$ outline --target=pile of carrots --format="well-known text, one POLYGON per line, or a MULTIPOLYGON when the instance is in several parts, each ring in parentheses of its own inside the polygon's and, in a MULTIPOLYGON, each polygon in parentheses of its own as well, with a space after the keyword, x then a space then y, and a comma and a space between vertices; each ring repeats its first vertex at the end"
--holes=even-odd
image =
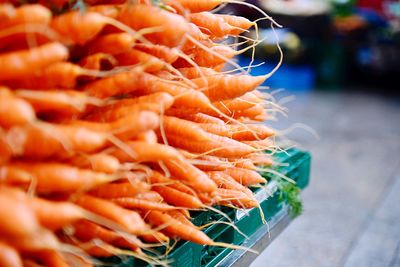
POLYGON ((241 40, 253 47, 258 41, 238 36, 257 24, 244 18, 231 15, 221 15, 211 11, 227 1, 167 0, 163 2, 108 0, 69 1, 65 0, 42 0, 23 5, 13 1, 0 1, 0 260, 0 266, 91 266, 97 264, 97 258, 129 254, 154 264, 166 265, 162 258, 146 254, 159 244, 168 246, 169 241, 181 239, 204 245, 236 247, 232 245, 215 242, 190 221, 190 211, 213 209, 216 204, 242 209, 257 207, 258 203, 249 187, 267 183, 256 170, 274 163, 264 150, 272 148, 276 131, 262 124, 269 116, 265 103, 266 93, 256 90, 269 76, 251 76, 234 62, 233 57, 242 51, 235 50, 235 44, 224 42, 227 38, 241 40))

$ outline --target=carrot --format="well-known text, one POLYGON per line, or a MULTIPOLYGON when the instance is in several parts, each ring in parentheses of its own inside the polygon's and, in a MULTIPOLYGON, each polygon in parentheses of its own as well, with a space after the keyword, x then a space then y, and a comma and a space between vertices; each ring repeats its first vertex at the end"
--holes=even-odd
POLYGON ((81 59, 78 64, 83 68, 87 69, 98 70, 107 70, 111 69, 118 64, 117 60, 111 55, 103 53, 94 53, 96 54, 89 55, 81 59))
POLYGON ((144 142, 136 141, 130 141, 125 143, 134 151, 136 155, 129 155, 117 148, 108 149, 110 150, 107 152, 119 159, 120 161, 125 162, 137 161, 138 162, 158 162, 159 160, 164 161, 174 160, 179 160, 179 161, 183 160, 183 156, 173 148, 165 145, 159 144, 149 144, 144 142))
POLYGON ((122 140, 128 140, 146 131, 156 129, 159 125, 159 116, 152 112, 146 111, 142 111, 129 114, 114 121, 110 122, 95 122, 80 120, 75 120, 68 123, 71 125, 80 126, 87 129, 94 131, 101 132, 110 132, 122 140))
POLYGON ((210 141, 198 141, 182 139, 178 136, 174 135, 169 135, 168 140, 169 144, 192 152, 199 153, 205 153, 211 155, 219 156, 224 157, 234 157, 243 156, 252 153, 255 149, 247 145, 229 138, 212 134, 208 134, 210 141))
POLYGON ((134 104, 151 104, 158 103, 165 107, 167 109, 172 106, 174 98, 169 94, 164 92, 157 92, 155 93, 138 97, 119 99, 109 103, 110 104, 99 107, 96 107, 93 111, 92 109, 91 113, 104 113, 110 110, 115 109, 121 107, 128 106, 134 104))
POLYGON ((165 67, 166 67, 166 63, 160 59, 151 55, 138 50, 133 49, 129 49, 129 51, 123 52, 116 55, 114 56, 117 60, 119 65, 124 66, 134 65, 139 64, 143 64, 144 71, 149 72, 157 72, 161 70, 165 67))
POLYGON ((196 228, 182 223, 180 221, 173 218, 168 214, 157 211, 149 211, 146 218, 148 222, 154 225, 158 226, 163 225, 168 225, 161 231, 169 236, 174 237, 179 237, 185 240, 188 240, 198 244, 211 244, 212 240, 205 234, 196 228))
POLYGON ((2 207, 0 210, 0 218, 1 216, 0 225, 0 239, 6 239, 14 237, 25 237, 30 236, 40 229, 40 225, 34 212, 29 205, 28 200, 25 194, 21 191, 13 188, 2 186, 0 189, 0 202, 2 207))
POLYGON ((224 2, 220 0, 196 1, 188 0, 169 0, 165 2, 173 7, 178 6, 180 6, 187 9, 192 13, 205 11, 209 11, 215 8, 222 3, 224 2))
POLYGON ((70 11, 54 18, 51 22, 51 27, 61 35, 66 38, 65 42, 67 42, 82 45, 93 39, 94 37, 98 35, 103 28, 107 25, 112 25, 131 33, 134 32, 124 25, 113 19, 109 17, 104 16, 99 13, 94 12, 90 12, 82 13, 78 11, 70 11))
POLYGON ((91 153, 105 147, 107 143, 107 134, 94 132, 78 126, 56 125, 42 122, 38 122, 33 125, 26 125, 11 128, 6 134, 5 139, 14 156, 23 156, 37 159, 40 158, 47 158, 53 156, 58 156, 70 154, 73 152, 80 152, 91 153))
POLYGON ((251 162, 252 162, 257 165, 268 166, 269 166, 273 165, 273 161, 270 155, 269 155, 265 153, 262 153, 258 154, 250 154, 245 157, 251 160, 251 162))
POLYGON ((197 13, 193 13, 189 15, 189 17, 190 21, 197 25, 199 28, 203 30, 203 32, 207 33, 211 35, 211 38, 220 38, 230 34, 235 28, 233 27, 229 24, 222 18, 212 13, 208 12, 201 12, 197 13))
POLYGON ((162 202, 163 200, 162 196, 158 193, 154 191, 149 191, 147 192, 140 193, 136 195, 135 194, 135 198, 143 200, 146 200, 154 202, 162 202))
POLYGON ((248 141, 244 141, 242 142, 252 147, 259 149, 267 149, 273 145, 273 142, 268 138, 262 140, 248 141))
POLYGON ((255 23, 250 21, 246 18, 241 16, 228 15, 222 14, 217 14, 215 15, 221 18, 232 27, 230 33, 232 35, 238 35, 245 31, 251 27, 254 26, 255 23))
POLYGON ((185 215, 184 215, 178 210, 171 210, 166 213, 174 219, 178 220, 180 222, 189 226, 195 227, 188 219, 185 215))
POLYGON ((89 54, 100 53, 104 53, 113 55, 123 53, 130 51, 136 40, 134 36, 128 33, 113 33, 100 36, 96 38, 87 44, 87 49, 89 54))
POLYGON ((255 139, 255 135, 260 139, 264 139, 271 136, 275 135, 275 131, 267 126, 261 125, 251 124, 243 126, 244 125, 220 125, 208 123, 198 123, 199 127, 206 131, 214 134, 231 138, 235 140, 244 141, 251 141, 255 139))
POLYGON ((16 162, 0 167, 2 171, 2 179, 6 179, 8 183, 12 184, 22 179, 18 176, 25 172, 29 173, 36 184, 36 191, 40 193, 61 192, 70 192, 87 190, 101 184, 114 180, 115 178, 109 175, 81 169, 64 164, 43 162, 44 163, 22 162, 16 162))
POLYGON ((95 81, 84 86, 83 90, 92 96, 100 98, 104 98, 109 97, 115 95, 127 93, 132 92, 138 89, 137 82, 139 74, 138 70, 133 70, 126 72, 119 73, 110 77, 105 78, 95 81))
POLYGON ((193 189, 183 183, 179 181, 170 179, 164 176, 158 172, 154 170, 148 179, 151 184, 164 184, 169 186, 167 187, 173 188, 177 190, 187 194, 196 196, 196 194, 193 189))
POLYGON ((200 112, 196 112, 196 110, 193 110, 193 113, 188 111, 187 109, 174 108, 170 108, 172 109, 167 110, 166 114, 172 116, 174 116, 188 120, 199 123, 208 123, 220 125, 225 125, 224 121, 220 119, 200 112))
POLYGON ((228 189, 218 188, 217 191, 217 195, 222 199, 217 202, 220 204, 232 204, 239 207, 244 208, 253 208, 258 206, 258 204, 256 200, 252 197, 243 192, 238 190, 228 189))
POLYGON ((162 125, 160 125, 165 132, 166 136, 173 135, 179 136, 183 138, 196 141, 206 141, 210 139, 206 132, 201 129, 196 123, 189 121, 177 118, 176 117, 164 116, 162 119, 162 125))
POLYGON ((106 72, 95 71, 87 69, 84 69, 78 65, 73 64, 68 62, 56 62, 27 76, 24 80, 16 79, 7 81, 6 84, 12 87, 16 88, 39 89, 67 88, 71 89, 77 87, 78 79, 87 75, 87 76, 91 77, 106 76, 106 72))
POLYGON ((130 182, 116 183, 104 184, 97 187, 91 190, 88 194, 101 198, 115 198, 134 197, 138 194, 142 193, 147 192, 151 189, 150 185, 144 182, 140 181, 134 181, 134 184, 130 182))
POLYGON ((23 267, 22 259, 21 258, 17 250, 14 248, 5 243, 0 241, 0 266, 7 267, 23 267))
POLYGON ((0 81, 10 79, 14 79, 30 75, 33 70, 39 69, 47 66, 53 63, 65 60, 68 56, 68 51, 66 47, 59 43, 53 42, 38 47, 20 51, 14 52, 5 53, 0 55, 0 65, 2 66, 2 70, 0 73, 0 81))
POLYGON ((238 118, 239 117, 243 117, 257 121, 265 121, 268 117, 268 115, 264 107, 260 104, 257 104, 252 107, 247 109, 241 110, 241 111, 234 114, 234 117, 238 118))
POLYGON ((239 168, 229 168, 223 171, 230 176, 235 180, 241 184, 247 186, 253 185, 261 183, 266 183, 266 180, 259 174, 255 171, 239 168))
POLYGON ((253 92, 249 92, 245 94, 238 98, 230 99, 222 101, 214 102, 213 104, 220 110, 226 114, 230 114, 242 111, 242 110, 250 108, 258 104, 263 102, 264 101, 255 96, 253 92))
POLYGON ((3 3, 4 2, 3 0, 0 4, 0 22, 6 21, 10 19, 14 16, 15 16, 15 9, 13 5, 8 3, 3 3))
POLYGON ((190 79, 193 79, 205 76, 208 76, 219 75, 219 72, 217 72, 210 68, 204 67, 185 67, 183 68, 179 68, 178 70, 186 77, 190 79))
POLYGON ((211 171, 213 172, 206 172, 209 176, 218 186, 220 188, 235 190, 241 191, 251 197, 253 196, 253 193, 246 187, 239 183, 227 174, 223 172, 215 171, 211 171))
POLYGON ((129 236, 129 240, 124 238, 122 235, 98 225, 88 221, 83 220, 73 225, 74 229, 74 235, 82 241, 86 242, 90 241, 94 239, 99 239, 117 246, 126 247, 134 251, 139 252, 140 250, 139 246, 142 245, 141 241, 133 236, 129 236))
POLYGON ((136 137, 137 142, 138 141, 143 141, 149 143, 154 144, 158 142, 158 138, 156 132, 152 130, 144 132, 140 134, 136 137))
POLYGON ((243 95, 248 92, 254 90, 258 86, 265 81, 266 77, 264 76, 236 75, 238 76, 226 75, 220 75, 218 76, 209 76, 192 80, 199 88, 208 88, 203 91, 212 101, 217 101, 235 98, 243 95))
POLYGON ((130 233, 134 234, 138 234, 142 233, 148 229, 148 228, 142 219, 139 214, 131 210, 124 209, 113 203, 109 201, 87 195, 78 195, 73 201, 78 205, 90 211, 113 221, 119 224, 124 229, 130 233))
POLYGON ((12 11, 8 5, 7 10, 7 14, 6 18, 2 19, 0 25, 0 30, 21 24, 34 23, 42 23, 46 24, 50 22, 51 18, 51 11, 43 6, 36 4, 26 4, 19 7, 12 11))
POLYGON ((4 87, 0 87, 0 127, 9 128, 13 126, 19 125, 23 125, 30 122, 32 122, 36 119, 35 113, 31 105, 27 102, 11 93, 9 89, 4 87))
POLYGON ((217 188, 214 182, 203 172, 195 167, 186 160, 179 160, 171 159, 168 161, 164 161, 166 166, 171 173, 174 178, 182 181, 190 186, 198 192, 208 192, 206 193, 213 192, 217 188))
MULTIPOLYGON (((202 67, 206 67, 211 68, 226 62, 228 58, 229 59, 233 58, 238 52, 227 46, 219 45, 215 45, 208 48, 208 52, 204 49, 199 47, 195 47, 195 48, 188 51, 185 53, 192 54, 192 58, 195 63, 202 67)), ((190 67, 190 63, 183 59, 178 59, 173 65, 179 68, 186 67, 190 67)))
POLYGON ((199 199, 191 195, 184 193, 173 188, 168 186, 153 186, 152 189, 153 190, 159 193, 164 199, 167 203, 175 206, 188 208, 195 209, 203 207, 203 205, 199 199))
POLYGON ((22 254, 30 253, 34 253, 46 249, 59 249, 60 243, 54 233, 44 228, 39 228, 33 233, 29 235, 23 236, 11 237, 7 238, 7 243, 15 248, 22 254))
POLYGON ((86 106, 93 104, 97 105, 101 103, 101 101, 97 99, 87 96, 85 93, 71 90, 62 91, 54 90, 44 91, 34 90, 36 91, 28 90, 16 90, 15 94, 29 102, 35 110, 35 111, 39 113, 48 112, 55 112, 59 114, 78 114, 85 110, 86 106))
POLYGON ((176 61, 179 57, 179 53, 177 49, 168 47, 166 46, 154 44, 150 44, 136 43, 134 47, 135 49, 151 55, 162 60, 167 63, 172 63, 176 61))
POLYGON ((111 201, 125 208, 130 209, 149 210, 168 211, 176 209, 177 208, 164 203, 155 202, 147 200, 139 199, 131 197, 117 197, 119 198, 115 198, 111 199, 111 201))
POLYGON ((110 155, 103 153, 96 153, 98 154, 84 155, 85 154, 78 155, 74 155, 73 157, 66 159, 66 163, 73 165, 80 168, 85 168, 90 169, 96 172, 102 172, 112 174, 120 170, 121 169, 121 165, 118 159, 110 155))
POLYGON ((84 211, 80 207, 68 202, 61 202, 51 201, 40 198, 31 198, 30 202, 37 217, 40 223, 45 227, 52 230, 57 230, 65 226, 84 218, 84 211))
MULTIPOLYGON (((88 10, 91 12, 95 12, 108 17, 116 19, 119 13, 120 7, 109 1, 105 1, 110 3, 105 4, 92 5, 88 7, 88 10)), ((90 5, 90 1, 86 0, 85 2, 89 3, 90 5)), ((124 0, 122 0, 118 2, 124 2, 124 0)), ((117 1, 112 1, 115 2, 117 1)))
POLYGON ((126 5, 120 12, 118 19, 122 22, 136 30, 153 27, 160 27, 161 31, 152 33, 146 35, 146 39, 159 44, 165 45, 169 47, 173 47, 177 46, 183 42, 184 36, 188 31, 187 23, 184 18, 178 15, 168 12, 157 7, 137 4, 139 5, 126 5))

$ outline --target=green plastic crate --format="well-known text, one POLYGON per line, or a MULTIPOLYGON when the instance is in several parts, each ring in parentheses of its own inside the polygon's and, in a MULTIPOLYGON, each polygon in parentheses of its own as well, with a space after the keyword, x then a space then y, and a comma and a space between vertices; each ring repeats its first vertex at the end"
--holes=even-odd
MULTIPOLYGON (((178 267, 182 266, 189 267, 215 267, 232 249, 210 246, 204 246, 181 240, 169 255, 167 259, 173 261, 169 264, 173 267, 178 267)), ((288 166, 284 165, 276 168, 279 172, 294 180, 299 188, 303 189, 308 185, 309 181, 311 158, 310 153, 295 149, 288 149, 285 154, 282 152, 274 154, 274 160, 278 163, 287 163, 288 166)), ((233 220, 235 224, 245 235, 250 236, 263 225, 262 222, 259 209, 255 208, 245 211, 238 211, 224 207, 218 207, 222 210, 233 220)), ((207 235, 215 241, 239 245, 245 241, 245 237, 239 233, 232 227, 225 224, 215 224, 208 227, 204 230, 207 235)), ((253 191, 260 202, 261 208, 267 221, 271 219, 282 207, 282 202, 279 198, 279 192, 275 192, 273 195, 268 197, 265 190, 259 188, 253 191)), ((203 212, 194 212, 192 221, 195 225, 200 226, 212 221, 227 221, 227 219, 212 211, 205 211, 203 212)), ((124 267, 146 267, 151 266, 144 262, 131 258, 125 258, 122 260, 115 257, 107 262, 114 262, 113 266, 124 267)), ((269 175, 264 176, 269 180, 269 175)))

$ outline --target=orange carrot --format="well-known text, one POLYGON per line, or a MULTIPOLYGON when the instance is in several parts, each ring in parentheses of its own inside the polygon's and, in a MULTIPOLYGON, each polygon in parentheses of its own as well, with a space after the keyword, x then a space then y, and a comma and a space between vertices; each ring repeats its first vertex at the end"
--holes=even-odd
POLYGON ((166 46, 154 44, 148 44, 139 43, 135 44, 134 48, 138 50, 146 53, 151 55, 164 61, 164 62, 171 63, 175 62, 179 57, 179 53, 177 49, 173 48, 170 48, 166 46))
POLYGON ((153 190, 157 192, 163 197, 166 202, 172 205, 180 207, 184 207, 188 208, 195 209, 203 207, 203 205, 199 199, 191 195, 184 193, 173 188, 168 186, 153 186, 152 189, 153 190))
POLYGON ((211 133, 241 141, 255 140, 256 136, 260 139, 264 139, 271 136, 275 135, 275 131, 272 129, 264 125, 249 124, 244 126, 242 125, 221 125, 206 123, 199 123, 198 125, 204 130, 211 133))
POLYGON ((135 180, 133 185, 131 182, 104 184, 99 186, 90 191, 89 193, 94 196, 101 198, 117 198, 130 197, 134 197, 138 194, 142 193, 147 192, 151 189, 150 185, 144 182, 135 180))
POLYGON ((212 134, 208 134, 211 140, 205 141, 199 141, 189 140, 183 139, 178 136, 174 135, 169 135, 168 140, 169 144, 192 152, 199 153, 206 153, 210 155, 225 157, 234 157, 243 156, 252 153, 255 149, 247 145, 229 138, 212 134))
POLYGON ((139 64, 143 67, 144 71, 149 72, 157 72, 163 69, 166 65, 166 63, 160 59, 156 57, 138 50, 132 49, 132 48, 128 50, 130 51, 123 52, 116 55, 114 56, 117 60, 119 65, 124 66, 134 65, 139 64))
POLYGON ((170 0, 166 1, 166 3, 174 7, 176 7, 174 6, 181 7, 180 6, 187 9, 192 13, 205 11, 209 11, 215 8, 223 2, 224 1, 218 0, 199 1, 185 0, 170 0))
POLYGON ((237 75, 235 76, 229 75, 222 75, 218 76, 209 76, 192 80, 199 88, 208 88, 203 91, 212 101, 216 101, 235 98, 243 95, 248 92, 254 90, 258 86, 265 81, 266 77, 264 76, 237 75))
POLYGON ((266 183, 266 180, 259 174, 255 171, 239 168, 229 168, 223 171, 230 176, 235 180, 243 185, 248 186, 257 184, 262 183, 266 183))
POLYGON ((146 35, 146 39, 164 45, 171 47, 178 46, 184 40, 184 36, 188 31, 187 23, 183 17, 166 11, 154 6, 139 5, 128 5, 123 8, 120 13, 118 19, 122 22, 136 30, 152 27, 160 27, 160 31, 149 34, 146 35))
POLYGON ((78 195, 74 200, 75 203, 90 211, 113 221, 119 224, 124 229, 130 233, 134 234, 138 234, 142 233, 148 229, 148 228, 142 219, 139 214, 131 210, 124 209, 113 203, 109 201, 87 195, 78 195))
POLYGON ((68 56, 68 51, 66 47, 59 43, 55 42, 53 43, 49 43, 38 47, 20 51, 14 52, 5 53, 0 55, 0 65, 2 66, 2 70, 0 73, 0 81, 11 79, 19 78, 30 75, 33 70, 39 69, 47 66, 51 64, 56 62, 65 60, 68 56))
POLYGON ((44 112, 55 112, 59 114, 77 114, 85 110, 86 106, 90 104, 99 104, 100 100, 87 96, 85 93, 71 90, 62 91, 54 90, 44 91, 34 90, 36 91, 28 90, 16 90, 15 94, 29 102, 35 110, 35 111, 39 113, 44 112))
POLYGON ((66 159, 66 163, 73 165, 80 168, 87 168, 92 170, 96 172, 102 172, 112 174, 121 169, 121 165, 118 159, 110 155, 103 153, 96 153, 98 154, 86 155, 83 154, 79 155, 74 155, 73 157, 66 159))
POLYGON ((107 143, 107 135, 103 133, 99 133, 88 130, 84 128, 75 126, 57 125, 41 122, 34 125, 25 125, 11 128, 6 134, 5 139, 14 156, 21 156, 35 158, 45 158, 53 156, 59 156, 72 153, 73 152, 82 152, 91 153, 105 147, 107 143))
POLYGON ((124 238, 119 234, 113 231, 107 229, 103 227, 88 221, 84 220, 74 224, 74 235, 82 241, 87 242, 97 238, 111 244, 118 246, 126 247, 136 252, 140 251, 139 245, 141 245, 141 241, 133 237, 135 236, 130 236, 128 240, 124 238))
POLYGON ((167 214, 172 217, 172 218, 177 220, 182 223, 190 226, 195 227, 188 219, 185 215, 184 215, 178 210, 170 210, 172 211, 168 211, 167 214))
POLYGON ((97 107, 90 112, 91 114, 102 113, 104 114, 106 112, 121 107, 125 107, 134 104, 154 104, 156 103, 161 105, 159 106, 164 106, 166 110, 167 109, 172 106, 174 99, 170 94, 163 92, 157 92, 155 93, 138 97, 131 98, 127 98, 116 100, 107 105, 99 107, 97 107))
POLYGON ((65 41, 71 42, 82 45, 92 39, 108 24, 116 24, 112 18, 106 17, 99 13, 93 12, 88 12, 84 13, 77 11, 70 11, 54 18, 51 22, 51 27, 61 35, 68 39, 65 41))
POLYGON ((125 143, 134 151, 136 155, 128 155, 123 151, 117 148, 110 149, 109 152, 112 155, 118 158, 120 161, 125 162, 137 161, 138 162, 156 162, 160 160, 163 161, 175 160, 179 160, 179 161, 183 160, 183 156, 178 152, 174 148, 160 144, 149 144, 144 142, 136 141, 130 141, 125 143))
POLYGON ((162 124, 161 126, 167 136, 172 135, 180 136, 185 139, 197 141, 206 141, 210 139, 206 132, 199 127, 196 123, 189 121, 177 118, 176 117, 164 116, 162 119, 162 124))
POLYGON ((83 58, 79 61, 79 64, 82 68, 96 70, 108 70, 113 68, 118 63, 116 59, 111 55, 103 53, 96 53, 91 55, 90 55, 83 58))
POLYGON ((17 97, 13 94, 5 87, 0 87, 0 127, 9 128, 13 126, 26 124, 27 123, 32 122, 36 119, 35 113, 32 107, 29 103, 22 99, 17 97))
POLYGON ((236 190, 246 193, 248 196, 252 197, 253 193, 246 187, 239 183, 227 174, 223 172, 215 171, 211 171, 213 172, 207 172, 207 173, 212 180, 217 184, 219 188, 222 188, 236 190))
POLYGON ((271 139, 267 138, 262 140, 246 141, 241 141, 244 143, 252 147, 259 149, 267 149, 273 145, 273 141, 271 139))
POLYGON ((172 237, 179 237, 185 240, 188 240, 198 244, 211 244, 212 240, 205 234, 196 228, 182 223, 180 221, 173 218, 168 214, 157 211, 148 211, 146 219, 150 223, 157 226, 164 225, 168 225, 161 231, 172 237))
MULTIPOLYGON (((142 111, 140 112, 135 112, 122 117, 114 121, 110 122, 96 122, 81 120, 74 120, 69 122, 69 125, 80 126, 87 129, 94 131, 101 132, 108 132, 112 133, 116 136, 122 140, 128 140, 146 131, 156 129, 159 125, 159 116, 153 112, 147 111, 142 111)), ((107 120, 107 117, 104 118, 107 120)), ((100 115, 100 113, 97 114, 100 115)))
POLYGON ((195 167, 186 160, 179 160, 171 159, 168 161, 164 161, 166 166, 171 173, 174 178, 182 181, 190 186, 194 189, 199 192, 213 192, 217 188, 214 182, 203 172, 195 167))
POLYGON ((202 113, 198 112, 198 110, 194 110, 194 109, 190 111, 189 112, 187 108, 172 108, 166 111, 167 116, 168 115, 177 117, 199 123, 208 123, 220 125, 225 125, 224 121, 218 118, 202 113))
POLYGON ((176 207, 163 203, 155 202, 147 200, 139 199, 131 197, 117 197, 119 198, 114 198, 110 200, 122 207, 129 209, 148 210, 168 211, 176 209, 176 207))
POLYGON ((20 237, 26 237, 31 236, 40 229, 40 225, 34 212, 29 205, 28 200, 25 194, 21 191, 13 188, 2 186, 0 189, 0 202, 2 207, 0 210, 0 233, 1 239, 5 238, 20 237))
POLYGON ((222 18, 212 13, 208 12, 201 12, 197 13, 193 13, 189 15, 189 17, 190 21, 197 25, 201 29, 206 33, 210 34, 212 39, 213 38, 220 38, 230 34, 233 30, 234 28, 229 24, 222 18))
POLYGON ((97 53, 104 53, 113 55, 130 51, 136 40, 134 36, 128 33, 112 33, 110 34, 103 35, 96 38, 87 44, 88 53, 92 54, 97 53))
POLYGON ((204 67, 187 67, 183 68, 179 68, 178 70, 186 77, 190 79, 193 79, 205 76, 219 75, 219 72, 217 72, 210 68, 204 67))
POLYGON ((36 191, 40 193, 59 192, 70 192, 87 190, 101 184, 115 180, 112 176, 106 174, 94 172, 93 171, 80 169, 64 164, 43 162, 43 163, 21 162, 17 163, 13 163, 0 167, 2 171, 1 173, 2 177, 1 178, 6 180, 8 183, 12 184, 16 181, 20 181, 22 179, 17 176, 24 172, 28 172, 36 184, 36 191))
POLYGON ((82 219, 85 218, 84 211, 80 207, 68 202, 61 202, 51 201, 40 198, 31 198, 30 202, 40 223, 45 227, 52 230, 57 230, 65 226, 82 219))
POLYGON ((187 194, 196 196, 196 194, 193 189, 179 181, 170 179, 164 176, 158 172, 157 171, 153 171, 151 175, 148 179, 151 184, 164 184, 169 186, 167 187, 170 187, 187 194))
POLYGON ((36 4, 25 4, 16 9, 13 11, 11 11, 8 6, 8 14, 7 18, 2 18, 0 25, 0 29, 5 29, 17 25, 21 24, 34 23, 42 23, 46 24, 50 22, 51 18, 51 11, 43 6, 36 4))
POLYGON ((142 141, 153 144, 158 143, 158 138, 156 132, 152 130, 144 132, 140 134, 136 137, 137 142, 138 141, 142 141))
POLYGON ((227 23, 231 26, 233 26, 231 29, 230 34, 233 35, 238 35, 245 31, 254 25, 255 23, 250 21, 246 18, 241 16, 237 16, 221 14, 217 14, 215 15, 221 18, 227 23))
POLYGON ((257 207, 258 205, 257 201, 252 197, 243 192, 238 190, 228 189, 218 188, 217 191, 217 195, 222 199, 217 202, 220 204, 232 204, 239 207, 244 208, 250 208, 257 207))
POLYGON ((22 259, 21 258, 17 250, 3 242, 0 241, 0 266, 7 267, 23 267, 22 259))

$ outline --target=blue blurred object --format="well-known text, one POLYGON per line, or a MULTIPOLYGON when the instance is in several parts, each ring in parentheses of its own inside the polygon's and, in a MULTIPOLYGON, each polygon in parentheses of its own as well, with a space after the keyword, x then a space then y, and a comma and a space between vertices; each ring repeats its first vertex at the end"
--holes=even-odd
MULTIPOLYGON (((309 65, 294 65, 282 64, 278 70, 269 78, 264 82, 263 86, 268 86, 275 89, 281 88, 292 91, 308 91, 312 90, 315 86, 315 82, 316 78, 314 69, 309 65)), ((253 75, 264 75, 268 73, 275 68, 276 64, 267 63, 260 66, 252 68, 251 73, 253 75)), ((250 62, 250 58, 241 56, 243 57, 239 57, 239 65, 243 66, 247 66, 250 62)), ((253 64, 254 65, 260 64, 264 60, 256 59, 253 64)))

